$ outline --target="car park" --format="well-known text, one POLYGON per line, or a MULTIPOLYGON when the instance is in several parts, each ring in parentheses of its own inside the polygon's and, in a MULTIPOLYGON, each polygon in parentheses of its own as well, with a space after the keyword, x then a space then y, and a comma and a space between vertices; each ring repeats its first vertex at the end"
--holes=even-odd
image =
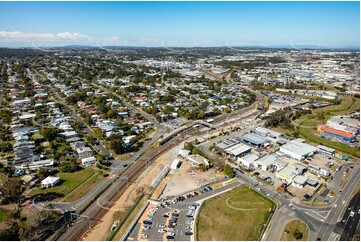
POLYGON ((152 228, 150 226, 146 226, 146 225, 141 228, 144 230, 150 230, 152 228))
POLYGON ((153 222, 148 220, 144 220, 143 223, 147 225, 151 225, 153 222))

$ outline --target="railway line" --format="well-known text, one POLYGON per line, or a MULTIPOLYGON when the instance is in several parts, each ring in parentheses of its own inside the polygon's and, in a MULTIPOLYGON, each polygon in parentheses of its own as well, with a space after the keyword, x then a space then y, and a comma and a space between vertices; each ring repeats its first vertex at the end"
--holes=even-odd
MULTIPOLYGON (((114 203, 119 197, 122 192, 128 187, 129 183, 136 179, 146 167, 162 154, 189 137, 199 134, 203 134, 209 131, 198 132, 200 131, 191 123, 185 127, 163 139, 159 146, 153 148, 137 160, 120 175, 116 181, 112 181, 109 179, 104 186, 104 192, 93 202, 89 201, 90 203, 89 207, 82 213, 72 227, 71 225, 64 233, 59 236, 56 240, 68 241, 72 241, 81 239, 82 235, 99 220, 103 217, 106 212, 114 203)), ((221 116, 214 118, 214 123, 222 125, 228 119, 244 114, 244 113, 255 109, 257 104, 267 102, 267 100, 261 94, 255 93, 257 101, 251 105, 241 110, 236 111, 231 114, 221 116)))
POLYGON ((82 235, 105 214, 105 213, 114 203, 118 199, 120 194, 127 188, 129 183, 137 177, 146 167, 163 153, 171 149, 174 145, 178 144, 190 135, 194 135, 197 131, 195 128, 191 127, 190 128, 181 132, 164 145, 155 147, 134 163, 113 183, 109 180, 108 184, 109 188, 95 201, 88 207, 76 221, 73 226, 70 227, 61 235, 56 239, 63 241, 72 241, 81 239, 82 235))

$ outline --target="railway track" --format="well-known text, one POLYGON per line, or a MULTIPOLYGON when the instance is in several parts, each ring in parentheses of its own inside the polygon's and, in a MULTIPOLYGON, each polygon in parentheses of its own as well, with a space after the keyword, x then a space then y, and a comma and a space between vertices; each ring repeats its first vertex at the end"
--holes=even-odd
POLYGON ((122 175, 122 177, 127 177, 127 179, 119 179, 113 183, 109 180, 108 184, 109 188, 95 201, 83 212, 80 218, 76 221, 74 225, 68 228, 57 240, 66 241, 73 241, 81 239, 82 235, 91 227, 104 216, 104 215, 115 202, 119 197, 120 194, 127 188, 129 183, 137 178, 143 170, 145 168, 152 162, 162 154, 181 142, 182 141, 188 138, 188 135, 193 135, 197 130, 193 127, 181 132, 175 137, 163 145, 154 148, 147 153, 141 158, 128 168, 122 175))

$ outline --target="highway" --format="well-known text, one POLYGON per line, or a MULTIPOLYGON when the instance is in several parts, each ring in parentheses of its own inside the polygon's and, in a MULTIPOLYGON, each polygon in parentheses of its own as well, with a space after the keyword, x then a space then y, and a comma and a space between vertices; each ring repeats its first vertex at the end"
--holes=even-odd
POLYGON ((360 192, 358 192, 351 200, 345 212, 341 222, 338 225, 343 231, 340 237, 340 241, 352 240, 352 239, 356 233, 357 227, 359 225, 360 219, 360 192), (353 213, 354 215, 351 214, 353 213))
POLYGON ((336 226, 343 209, 343 201, 347 201, 350 199, 352 192, 360 180, 360 169, 359 165, 356 165, 353 171, 353 173, 342 192, 336 200, 331 210, 326 219, 319 229, 317 238, 323 241, 327 241, 330 237, 334 230, 336 226))

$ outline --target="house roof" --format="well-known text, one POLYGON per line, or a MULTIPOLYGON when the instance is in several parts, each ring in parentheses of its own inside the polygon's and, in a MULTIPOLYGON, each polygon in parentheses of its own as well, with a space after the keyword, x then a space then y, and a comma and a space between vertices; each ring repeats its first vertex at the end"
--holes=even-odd
POLYGON ((40 182, 43 184, 52 184, 59 180, 60 179, 59 177, 49 176, 40 182))

